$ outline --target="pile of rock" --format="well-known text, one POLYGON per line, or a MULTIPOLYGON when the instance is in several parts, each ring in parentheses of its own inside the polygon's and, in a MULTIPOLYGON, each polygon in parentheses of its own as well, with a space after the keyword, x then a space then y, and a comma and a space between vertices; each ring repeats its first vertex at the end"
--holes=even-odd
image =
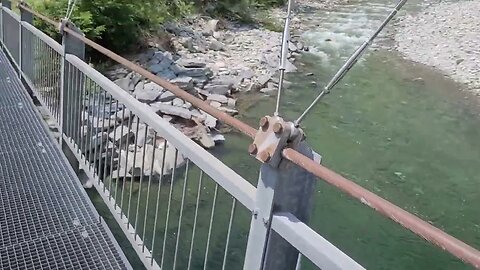
MULTIPOLYGON (((148 50, 136 56, 133 60, 158 76, 176 85, 185 91, 204 100, 218 110, 234 115, 238 113, 236 109, 236 101, 233 97, 237 91, 259 91, 266 93, 275 91, 278 84, 277 70, 280 63, 281 38, 283 34, 253 27, 230 24, 222 24, 217 20, 205 20, 198 18, 184 25, 171 25, 166 28, 172 34, 175 53, 164 50, 152 43, 148 50)), ((158 174, 170 172, 176 163, 180 167, 184 162, 184 158, 179 154, 175 154, 174 147, 165 141, 152 130, 141 123, 135 124, 129 123, 130 112, 127 108, 119 107, 100 116, 89 114, 90 126, 99 129, 91 140, 96 140, 96 145, 105 144, 104 155, 113 152, 116 170, 113 177, 129 177, 133 174, 139 175, 140 166, 138 160, 154 163, 153 169, 144 171, 144 174, 158 174), (104 125, 107 119, 114 119, 117 124, 115 129, 111 128, 104 130, 102 125, 95 125, 94 117, 101 118, 98 122, 104 125), (165 156, 166 162, 164 168, 160 163, 165 156), (124 147, 118 150, 121 137, 124 147), (139 125, 139 133, 134 132, 136 125, 139 125), (134 129, 128 129, 130 124, 134 129), (154 160, 148 158, 155 156, 154 160)), ((171 123, 189 137, 206 148, 214 147, 216 142, 225 140, 218 130, 218 121, 212 116, 195 108, 189 103, 177 97, 162 87, 127 69, 116 66, 107 74, 115 83, 140 101, 149 105, 162 117, 171 123)), ((294 64, 295 57, 309 49, 300 42, 290 42, 286 72, 293 72, 297 70, 294 64)))
MULTIPOLYGON (((173 45, 178 55, 185 59, 203 63, 211 70, 215 78, 219 77, 221 81, 229 81, 237 91, 248 91, 264 89, 273 89, 268 87, 271 78, 276 77, 280 62, 282 33, 272 31, 254 26, 242 25, 230 22, 215 20, 207 20, 201 17, 196 17, 181 24, 167 25, 166 30, 172 34, 173 45), (270 78, 267 82, 264 78, 270 78)), ((300 42, 298 36, 293 36, 290 43, 286 68, 286 72, 294 72, 298 69, 294 64, 296 56, 310 49, 300 42)))
MULTIPOLYGON (((182 25, 170 25, 166 28, 174 35, 173 40, 176 53, 165 51, 154 44, 146 51, 136 56, 135 61, 163 79, 167 80, 193 95, 203 99, 216 108, 232 115, 237 115, 236 101, 233 97, 237 91, 260 91, 265 94, 276 91, 278 84, 277 70, 280 63, 281 39, 281 33, 258 29, 248 26, 231 25, 227 26, 221 24, 218 20, 205 20, 197 18, 193 23, 182 25)), ((184 132, 207 148, 214 146, 214 138, 218 138, 216 134, 217 122, 215 118, 195 108, 191 104, 176 97, 170 92, 155 83, 145 79, 140 75, 121 67, 114 67, 107 75, 118 85, 142 102, 147 103, 161 115, 180 127, 184 132), (191 128, 185 129, 189 125, 197 127, 194 133, 191 128)), ((290 42, 286 72, 293 72, 297 70, 293 63, 298 55, 303 51, 308 50, 301 42, 297 42, 294 36, 294 42, 290 42)))

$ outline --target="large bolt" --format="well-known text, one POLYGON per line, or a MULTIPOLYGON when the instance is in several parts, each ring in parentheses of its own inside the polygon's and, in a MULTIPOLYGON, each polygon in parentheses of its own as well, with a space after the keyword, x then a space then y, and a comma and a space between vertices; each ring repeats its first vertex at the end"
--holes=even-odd
POLYGON ((268 126, 269 122, 267 117, 262 117, 260 121, 260 126, 262 129, 266 129, 268 126))
POLYGON ((256 145, 255 144, 251 144, 248 149, 249 153, 252 155, 256 155, 258 151, 258 149, 256 145))
POLYGON ((275 134, 279 134, 283 133, 283 126, 282 124, 277 122, 274 126, 273 129, 273 130, 275 134))
POLYGON ((263 151, 265 152, 261 152, 259 155, 259 159, 263 162, 266 163, 270 161, 271 157, 269 153, 267 151, 263 151))

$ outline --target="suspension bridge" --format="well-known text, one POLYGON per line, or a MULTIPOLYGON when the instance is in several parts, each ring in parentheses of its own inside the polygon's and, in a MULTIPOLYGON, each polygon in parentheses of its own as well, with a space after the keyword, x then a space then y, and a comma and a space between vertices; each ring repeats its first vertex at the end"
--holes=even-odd
MULTIPOLYGON (((261 119, 257 129, 212 107, 176 86, 88 39, 69 21, 56 22, 33 10, 23 3, 19 4, 20 16, 12 11, 9 0, 3 0, 0 21, 1 39, 0 66, 0 110, 4 116, 0 122, 0 212, 0 269, 128 269, 132 267, 106 224, 93 205, 84 189, 85 184, 93 186, 98 192, 141 262, 148 269, 301 269, 307 262, 321 269, 364 269, 363 267, 308 226, 315 181, 325 181, 395 222, 475 268, 480 268, 480 255, 479 251, 320 164, 317 154, 309 148, 300 125, 302 119, 341 79, 355 63, 375 37, 406 1, 401 1, 375 34, 358 49, 311 105, 295 122, 280 118, 281 82, 276 113, 261 119), (85 45, 90 47, 162 87, 252 139, 248 153, 261 164, 258 182, 255 186, 187 137, 159 115, 149 106, 140 102, 85 62, 85 45), (50 24, 62 33, 61 44, 33 26, 34 17, 50 24), (35 105, 34 99, 44 108, 60 134, 56 138, 35 105), (81 171, 89 178, 83 186, 78 175, 81 171), (129 171, 120 166, 121 162, 134 164, 129 171), (237 217, 243 213, 249 215, 246 223, 237 217), (239 235, 246 235, 244 242, 239 235)), ((283 48, 288 47, 288 32, 284 36, 283 48)))

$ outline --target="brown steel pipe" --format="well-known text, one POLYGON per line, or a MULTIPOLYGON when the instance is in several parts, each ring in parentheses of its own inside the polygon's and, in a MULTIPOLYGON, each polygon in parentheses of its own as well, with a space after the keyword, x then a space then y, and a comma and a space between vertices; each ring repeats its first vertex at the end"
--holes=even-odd
POLYGON ((287 159, 301 167, 351 196, 357 199, 366 205, 428 241, 476 268, 480 270, 480 251, 453 237, 416 216, 408 212, 362 187, 327 168, 316 163, 312 160, 292 149, 288 148, 283 150, 283 157, 287 159))
MULTIPOLYGON (((224 112, 221 111, 211 106, 204 101, 188 93, 170 82, 155 75, 138 65, 117 54, 112 51, 107 49, 82 35, 75 32, 67 27, 65 27, 63 31, 78 39, 111 59, 161 86, 172 93, 176 96, 190 103, 195 107, 200 109, 216 118, 220 121, 233 127, 251 138, 255 137, 257 130, 250 126, 224 112)), ((59 24, 38 13, 23 5, 20 6, 20 7, 40 18, 45 20, 54 26, 58 26, 59 24)))

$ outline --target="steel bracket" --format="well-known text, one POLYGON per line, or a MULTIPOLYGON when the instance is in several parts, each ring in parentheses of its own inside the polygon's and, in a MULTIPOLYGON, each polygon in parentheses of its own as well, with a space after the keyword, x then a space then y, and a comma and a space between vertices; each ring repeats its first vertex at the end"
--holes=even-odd
POLYGON ((299 128, 295 127, 294 123, 285 121, 280 116, 265 116, 260 121, 260 127, 256 135, 253 143, 249 147, 249 153, 263 163, 267 163, 273 167, 278 167, 282 159, 282 150, 288 146, 293 146, 301 142, 304 138, 304 132, 299 128))

